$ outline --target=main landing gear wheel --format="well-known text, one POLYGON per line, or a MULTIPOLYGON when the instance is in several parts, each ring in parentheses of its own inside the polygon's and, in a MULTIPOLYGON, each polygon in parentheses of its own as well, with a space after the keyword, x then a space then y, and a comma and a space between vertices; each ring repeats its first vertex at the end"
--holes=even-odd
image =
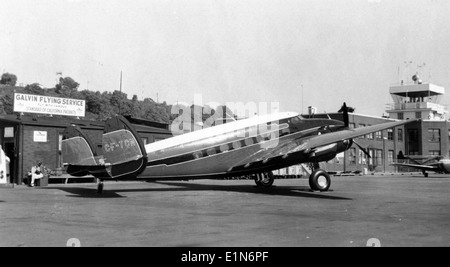
POLYGON ((311 174, 309 178, 309 182, 310 188, 314 191, 319 191, 324 192, 328 191, 331 184, 331 180, 329 174, 325 171, 321 169, 317 169, 311 174))
POLYGON ((98 184, 97 188, 97 192, 98 194, 102 194, 103 192, 103 190, 104 186, 103 181, 100 181, 98 184))
POLYGON ((256 174, 255 177, 255 182, 258 187, 260 186, 265 187, 270 187, 273 185, 274 181, 274 176, 272 172, 265 172, 267 173, 256 174))

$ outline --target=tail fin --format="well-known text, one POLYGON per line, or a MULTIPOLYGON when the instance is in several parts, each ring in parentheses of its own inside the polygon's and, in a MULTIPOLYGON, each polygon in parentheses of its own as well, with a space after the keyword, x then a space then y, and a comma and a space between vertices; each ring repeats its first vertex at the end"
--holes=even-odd
POLYGON ((97 165, 95 158, 97 156, 94 145, 91 141, 88 136, 86 136, 78 126, 73 125, 68 127, 67 127, 63 133, 63 138, 61 146, 62 158, 64 164, 67 168, 67 172, 72 175, 77 176, 84 176, 88 174, 87 166, 97 165))
POLYGON ((108 173, 111 178, 123 178, 127 176, 131 177, 136 176, 144 170, 147 164, 147 154, 143 143, 139 135, 131 124, 122 116, 115 116, 105 122, 104 134, 102 138, 103 154, 104 164, 111 167, 107 169, 108 173))
POLYGON ((130 123, 123 116, 118 116, 110 119, 105 122, 104 133, 102 137, 102 145, 103 155, 97 155, 95 148, 90 140, 81 130, 78 126, 69 126, 63 133, 62 152, 63 160, 69 174, 76 176, 82 176, 90 174, 100 179, 115 179, 134 178, 144 170, 147 164, 147 155, 144 144, 138 134, 130 123))

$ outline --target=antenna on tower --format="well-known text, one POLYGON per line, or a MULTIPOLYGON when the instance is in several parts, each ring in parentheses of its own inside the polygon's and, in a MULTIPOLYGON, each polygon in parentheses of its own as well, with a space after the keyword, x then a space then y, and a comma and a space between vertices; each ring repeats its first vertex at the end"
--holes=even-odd
POLYGON ((301 110, 302 108, 301 112, 303 115, 304 105, 304 91, 303 84, 301 84, 302 92, 301 91, 302 95, 302 105, 301 110))

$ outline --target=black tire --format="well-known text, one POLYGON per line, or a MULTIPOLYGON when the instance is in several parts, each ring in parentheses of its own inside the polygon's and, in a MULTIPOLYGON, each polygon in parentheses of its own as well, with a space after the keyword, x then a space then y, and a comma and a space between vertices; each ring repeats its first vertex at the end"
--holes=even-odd
POLYGON ((255 177, 255 182, 257 186, 261 187, 265 187, 267 188, 272 186, 274 182, 274 175, 272 172, 268 172, 266 173, 256 174, 255 177), (263 175, 262 180, 259 180, 258 176, 261 175, 263 175))
POLYGON ((331 180, 329 175, 326 171, 319 169, 313 172, 310 176, 309 181, 310 188, 314 191, 318 191, 325 192, 329 190, 331 184, 331 180))

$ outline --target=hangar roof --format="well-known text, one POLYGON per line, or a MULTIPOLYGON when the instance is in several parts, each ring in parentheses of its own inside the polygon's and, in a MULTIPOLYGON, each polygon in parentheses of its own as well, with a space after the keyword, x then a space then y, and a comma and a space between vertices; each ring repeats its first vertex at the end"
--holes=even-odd
MULTIPOLYGON (((59 127, 63 128, 68 126, 74 124, 84 129, 103 130, 104 126, 104 121, 97 121, 83 120, 74 118, 66 117, 63 118, 59 117, 39 116, 35 115, 0 115, 0 123, 17 124, 38 126, 59 127)), ((143 132, 165 134, 171 134, 168 128, 165 124, 138 119, 134 120, 132 118, 131 122, 138 132, 143 132)))

